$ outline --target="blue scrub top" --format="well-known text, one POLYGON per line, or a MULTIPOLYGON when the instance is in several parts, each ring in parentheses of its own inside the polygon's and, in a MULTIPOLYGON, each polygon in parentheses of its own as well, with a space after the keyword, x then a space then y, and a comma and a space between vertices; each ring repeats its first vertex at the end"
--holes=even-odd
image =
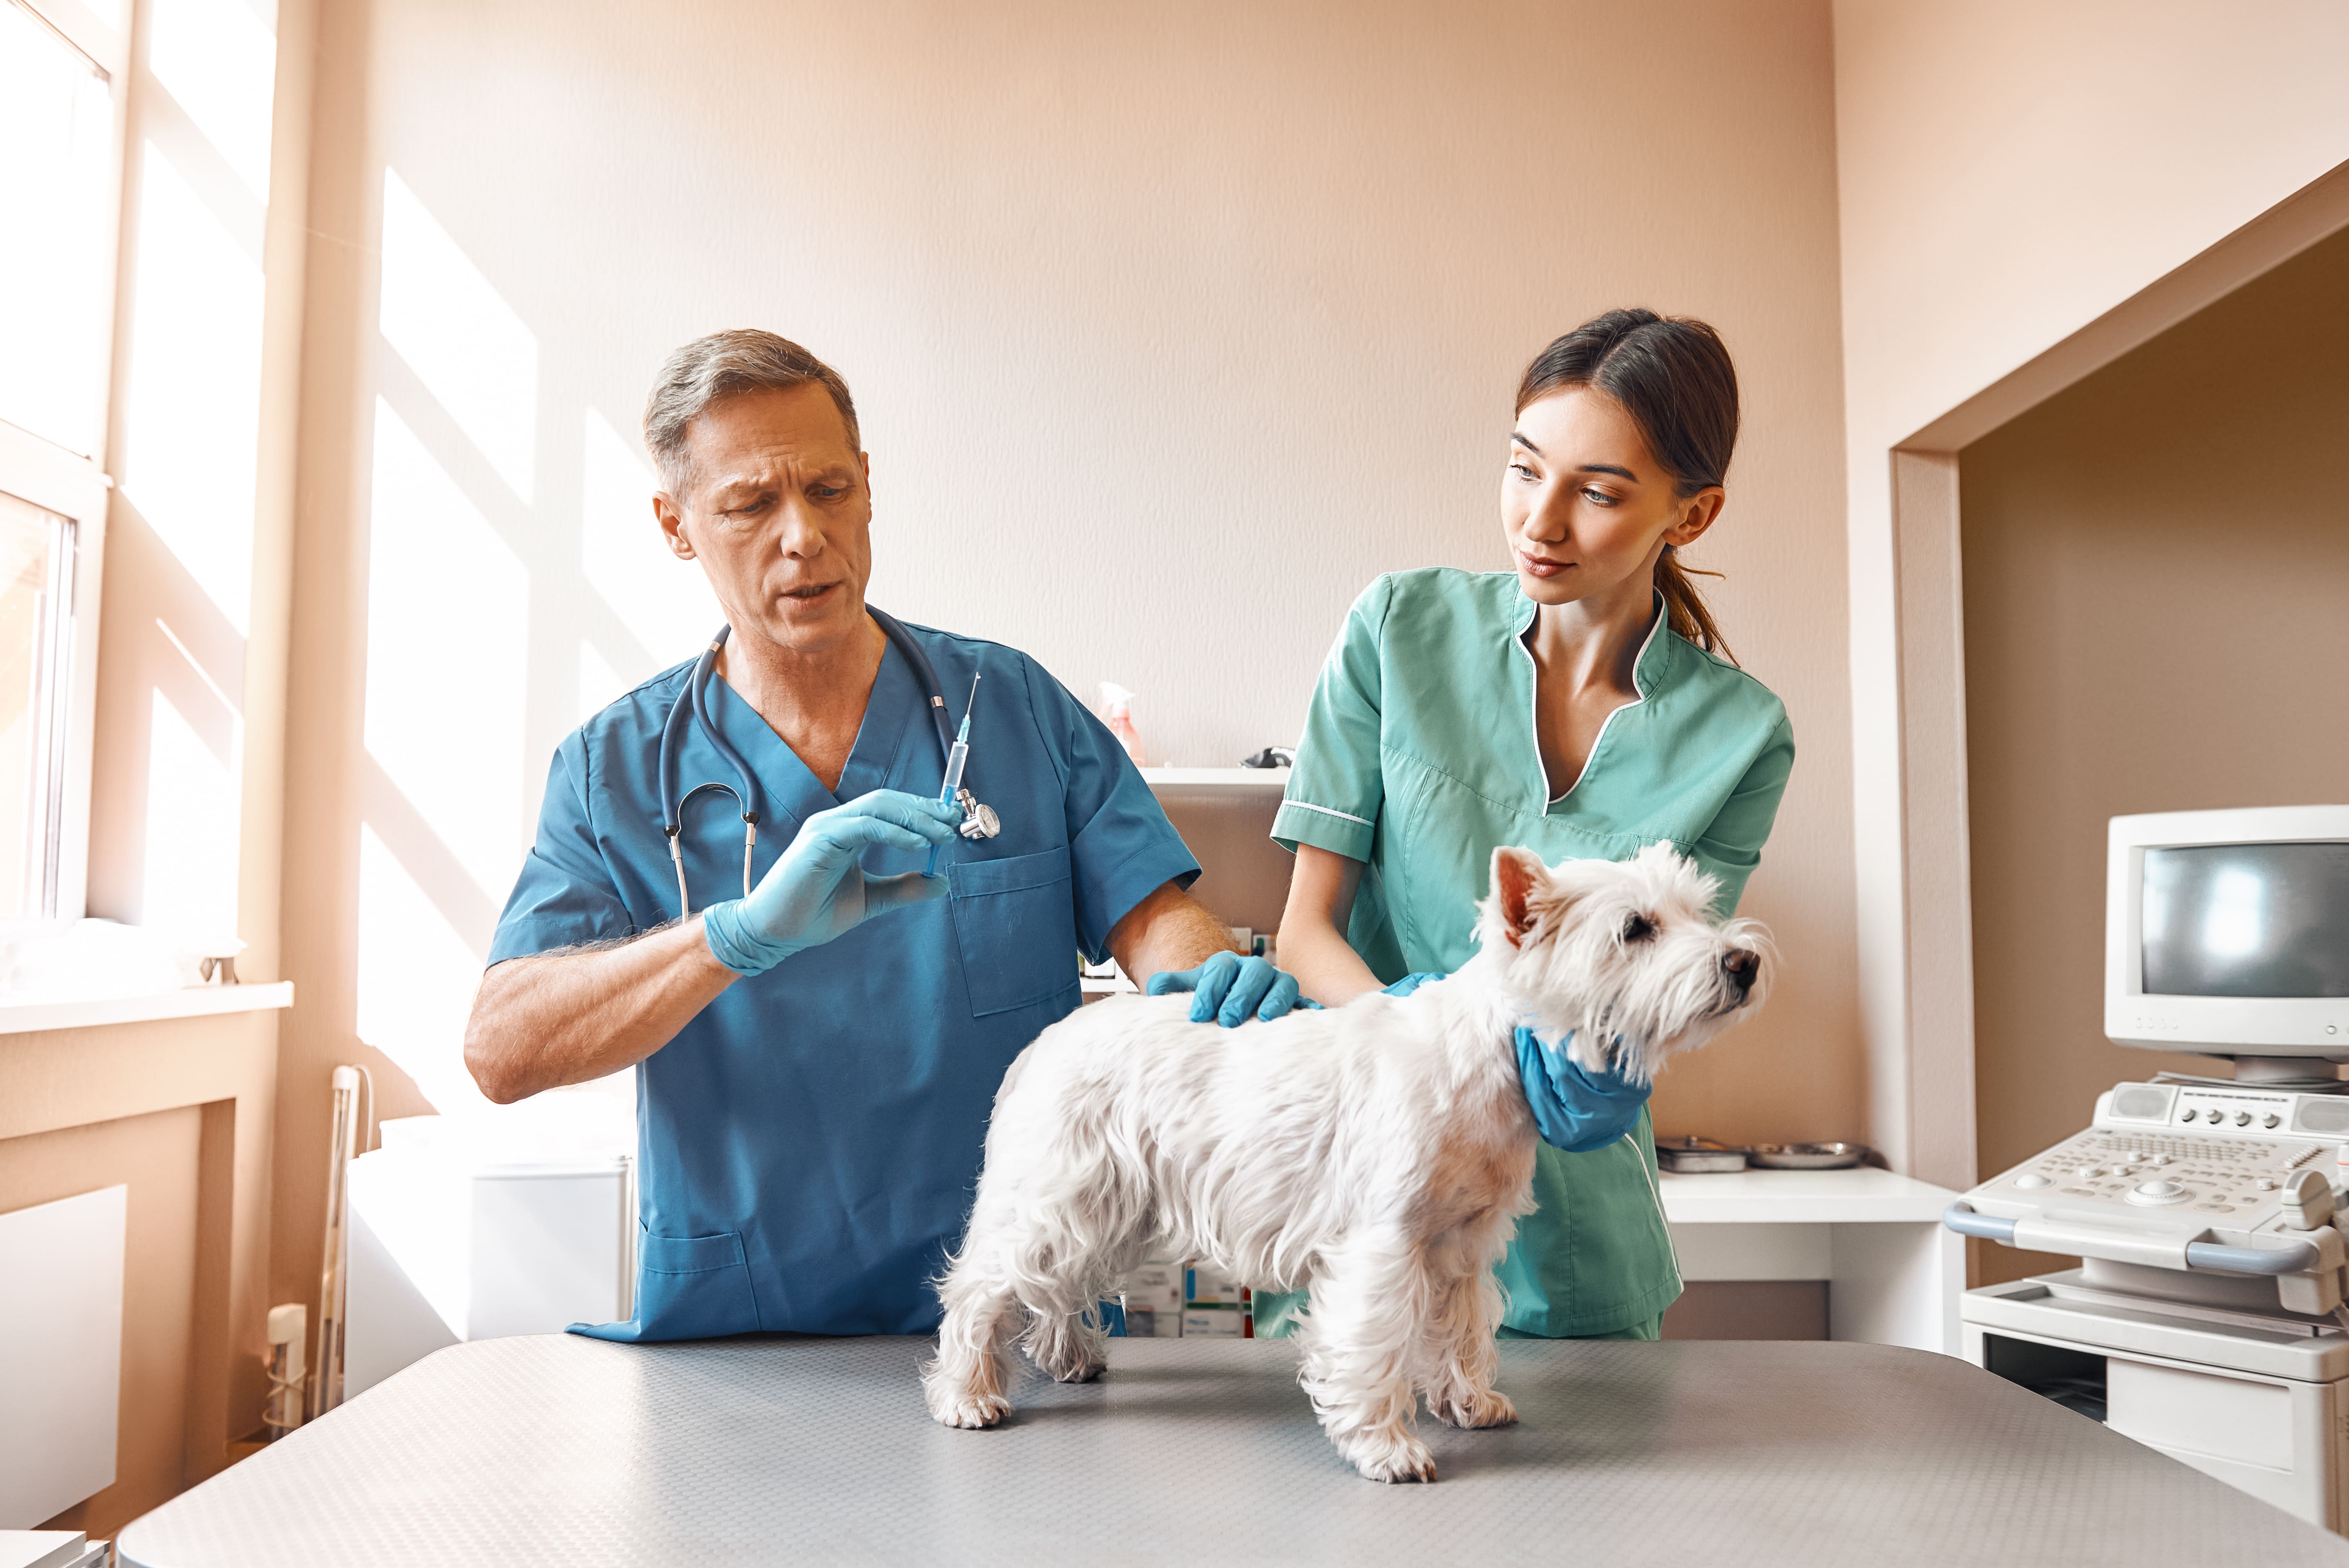
MULTIPOLYGON (((634 1321, 582 1330, 612 1340, 663 1340, 778 1330, 829 1334, 920 1334, 935 1329, 939 1311, 930 1284, 965 1228, 996 1088, 1019 1050, 1079 1004, 1077 952, 1099 962, 1112 925, 1165 882, 1189 885, 1200 870, 1117 740, 1069 691, 1018 650, 909 624, 950 700, 980 671, 966 784, 1002 819, 993 841, 957 840, 941 854, 951 896, 884 915, 730 987, 638 1068, 640 1264, 634 1321)), ((660 728, 693 669, 688 662, 620 698, 560 743, 550 771, 537 838, 496 931, 490 964, 574 944, 628 938, 676 920, 679 911, 656 780, 660 728)), ((915 672, 890 644, 837 793, 830 793, 750 707, 718 680, 708 687, 713 720, 761 779, 767 797, 752 876, 764 875, 808 816, 881 788, 935 797, 945 763, 915 672)), ((742 824, 730 795, 705 789, 687 810, 684 858, 695 909, 740 895, 742 824)), ((679 754, 679 789, 736 777, 698 727, 688 725, 679 754)), ((920 870, 926 857, 874 849, 863 862, 873 875, 920 870)))

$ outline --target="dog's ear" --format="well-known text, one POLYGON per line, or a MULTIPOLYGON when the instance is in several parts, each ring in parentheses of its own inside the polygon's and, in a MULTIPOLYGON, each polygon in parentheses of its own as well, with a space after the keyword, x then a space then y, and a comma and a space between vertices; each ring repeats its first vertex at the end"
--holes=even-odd
POLYGON ((1491 865, 1491 885, 1505 934, 1513 946, 1517 945, 1534 922, 1533 895, 1547 878, 1547 869, 1536 853, 1521 848, 1503 846, 1494 850, 1491 865))

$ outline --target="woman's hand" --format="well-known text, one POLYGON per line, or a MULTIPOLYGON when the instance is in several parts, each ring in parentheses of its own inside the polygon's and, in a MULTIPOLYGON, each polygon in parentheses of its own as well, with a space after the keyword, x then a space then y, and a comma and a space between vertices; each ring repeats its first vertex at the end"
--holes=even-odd
POLYGON ((1288 896, 1276 945, 1283 962, 1299 980, 1303 995, 1327 1006, 1340 1006, 1360 995, 1381 988, 1378 978, 1348 944, 1345 934, 1363 868, 1362 862, 1309 844, 1298 845, 1288 896))

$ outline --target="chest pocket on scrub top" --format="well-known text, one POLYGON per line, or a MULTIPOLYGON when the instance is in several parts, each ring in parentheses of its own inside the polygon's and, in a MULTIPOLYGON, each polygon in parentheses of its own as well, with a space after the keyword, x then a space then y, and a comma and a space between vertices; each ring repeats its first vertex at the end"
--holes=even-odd
POLYGON ((1077 952, 1070 852, 1065 846, 1033 854, 952 863, 947 869, 950 889, 949 904, 974 1016, 984 1016, 1044 1002, 1077 985, 1077 952))

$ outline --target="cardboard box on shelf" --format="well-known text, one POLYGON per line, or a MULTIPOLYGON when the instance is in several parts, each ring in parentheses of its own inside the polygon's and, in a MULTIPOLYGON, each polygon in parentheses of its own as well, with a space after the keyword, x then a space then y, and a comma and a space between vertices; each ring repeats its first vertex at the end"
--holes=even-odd
POLYGON ((1182 1332, 1185 1270, 1179 1264, 1168 1260, 1142 1263, 1128 1280, 1123 1295, 1128 1337, 1179 1337, 1182 1332))
POLYGON ((1184 1295, 1185 1305, 1247 1307, 1250 1304, 1250 1289, 1235 1277, 1216 1271, 1212 1265, 1195 1263, 1185 1270, 1184 1295))
POLYGON ((1182 1315, 1184 1337, 1219 1338, 1252 1337, 1252 1326, 1247 1312, 1236 1305, 1194 1305, 1186 1308, 1182 1315))

